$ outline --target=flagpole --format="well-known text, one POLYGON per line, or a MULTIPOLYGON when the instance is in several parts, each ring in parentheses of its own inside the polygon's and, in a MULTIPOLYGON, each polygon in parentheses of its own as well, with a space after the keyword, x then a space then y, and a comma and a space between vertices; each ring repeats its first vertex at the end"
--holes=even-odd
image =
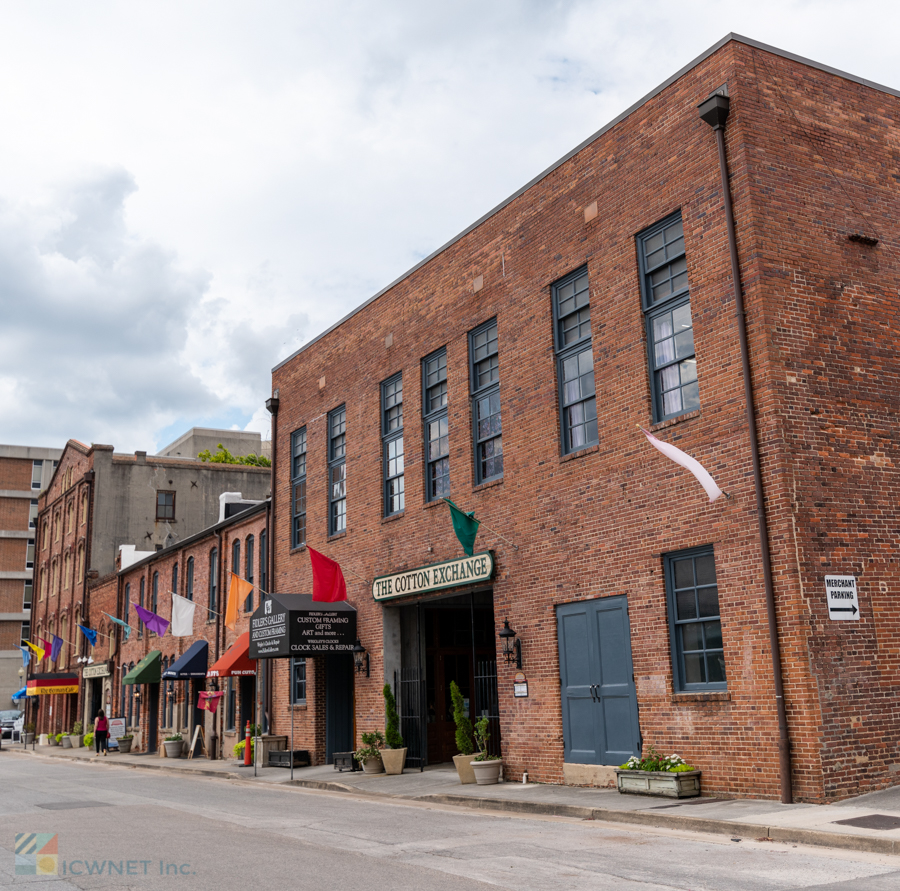
POLYGON ((486 530, 504 541, 512 547, 517 551, 519 550, 519 547, 495 530, 492 529, 485 524, 480 520, 476 522, 478 522, 479 526, 484 528, 486 530))

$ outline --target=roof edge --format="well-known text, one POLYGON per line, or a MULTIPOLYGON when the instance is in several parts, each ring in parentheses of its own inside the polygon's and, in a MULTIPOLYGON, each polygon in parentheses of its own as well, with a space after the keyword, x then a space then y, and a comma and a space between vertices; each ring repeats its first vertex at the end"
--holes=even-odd
POLYGON ((900 89, 891 88, 841 70, 736 33, 730 32, 677 71, 558 160, 444 244, 410 268, 393 281, 273 367, 272 374, 338 328, 377 299, 408 278, 421 268, 476 229, 612 128, 652 99, 673 83, 732 41, 770 53, 900 98, 900 89))

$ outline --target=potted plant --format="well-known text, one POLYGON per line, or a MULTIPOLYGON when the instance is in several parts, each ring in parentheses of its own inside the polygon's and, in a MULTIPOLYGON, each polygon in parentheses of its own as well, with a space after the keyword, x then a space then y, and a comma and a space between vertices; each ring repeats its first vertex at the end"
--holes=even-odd
POLYGON ((451 680, 450 688, 454 722, 456 727, 455 740, 459 753, 452 758, 462 784, 474 784, 476 780, 472 762, 475 757, 475 749, 472 725, 465 708, 465 703, 460 690, 456 682, 451 680))
POLYGON ((24 745, 31 745, 34 741, 36 727, 34 722, 31 722, 25 725, 25 730, 23 736, 23 741, 24 745))
POLYGON ((377 730, 372 732, 362 732, 362 746, 354 752, 354 758, 363 765, 364 772, 368 774, 378 774, 383 772, 382 750, 386 741, 383 733, 377 730))
MULTIPOLYGON (((233 748, 233 754, 239 761, 243 762, 246 743, 246 739, 241 739, 233 748)), ((251 763, 255 757, 255 738, 251 735, 251 763)))
POLYGON ((167 758, 180 758, 183 746, 183 738, 180 733, 176 733, 164 739, 165 753, 167 758))
POLYGON ((72 731, 69 737, 70 743, 73 748, 82 748, 83 723, 79 721, 74 722, 72 731))
POLYGON ((402 774, 405 764, 407 749, 403 744, 403 740, 399 730, 399 717, 396 707, 396 701, 390 684, 385 684, 383 691, 385 702, 386 725, 385 734, 386 748, 381 751, 381 756, 385 771, 389 775, 402 774))
POLYGON ((61 733, 59 736, 59 744, 64 748, 71 748, 72 746, 71 733, 75 731, 71 731, 68 733, 61 733))
POLYGON ((118 738, 117 740, 119 753, 124 754, 129 754, 133 741, 133 735, 128 734, 118 738))
POLYGON ((487 742, 490 736, 488 731, 489 721, 488 716, 484 716, 475 723, 474 734, 479 751, 471 763, 474 771, 477 784, 482 785, 498 784, 500 772, 502 765, 501 757, 490 755, 487 750, 487 742))
POLYGON ((87 748, 92 748, 94 741, 94 735, 93 731, 89 731, 89 732, 85 734, 83 738, 84 746, 87 748))
POLYGON ((655 795, 676 798, 697 797, 700 793, 700 783, 701 771, 695 769, 676 754, 665 756, 660 755, 653 746, 649 744, 646 756, 642 758, 632 757, 616 771, 618 792, 625 794, 655 795))

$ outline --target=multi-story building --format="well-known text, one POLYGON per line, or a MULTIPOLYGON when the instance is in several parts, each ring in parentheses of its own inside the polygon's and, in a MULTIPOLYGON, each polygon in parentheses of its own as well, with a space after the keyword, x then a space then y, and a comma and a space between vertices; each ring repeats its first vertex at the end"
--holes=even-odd
POLYGON ((487 716, 508 777, 554 782, 607 784, 615 766, 648 746, 682 755, 703 771, 703 786, 714 793, 827 800, 894 783, 900 734, 896 540, 900 516, 898 299, 900 92, 731 34, 425 260, 273 369, 275 481, 272 523, 275 591, 308 592, 312 586, 308 545, 342 563, 370 671, 356 674, 349 655, 308 659, 299 733, 320 762, 355 745, 360 732, 383 726, 382 685, 395 683, 413 763, 447 761, 455 752, 449 685, 456 680, 474 716, 487 716), (639 425, 699 460, 729 495, 711 503, 690 473, 651 448, 639 425), (444 497, 482 521, 473 558, 464 561, 444 497), (508 626, 520 646, 504 657, 498 633, 508 626))
POLYGON ((18 672, 22 665, 22 653, 17 647, 30 638, 30 632, 38 506, 38 497, 51 479, 55 465, 61 454, 61 450, 36 447, 0 445, 0 709, 13 708, 11 696, 24 685, 18 672))

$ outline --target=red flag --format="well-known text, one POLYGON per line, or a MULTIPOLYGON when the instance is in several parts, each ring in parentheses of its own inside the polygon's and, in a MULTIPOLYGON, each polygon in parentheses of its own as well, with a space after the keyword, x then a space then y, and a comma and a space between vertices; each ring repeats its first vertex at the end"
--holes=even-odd
POLYGON ((347 594, 345 580, 339 564, 322 554, 307 546, 309 551, 313 576, 313 601, 328 602, 347 601, 347 594))

